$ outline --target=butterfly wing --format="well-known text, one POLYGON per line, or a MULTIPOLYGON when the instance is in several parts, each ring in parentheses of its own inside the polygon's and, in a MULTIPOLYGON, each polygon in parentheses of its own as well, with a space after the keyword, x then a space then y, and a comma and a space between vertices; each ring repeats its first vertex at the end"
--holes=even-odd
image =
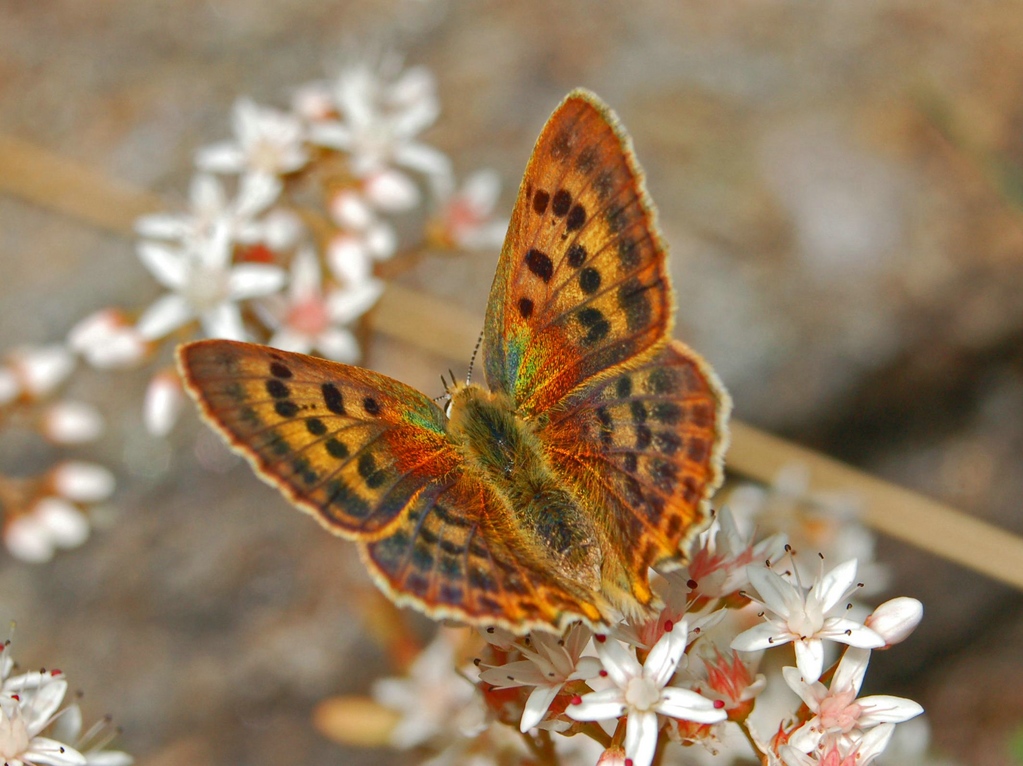
POLYGON ((473 624, 497 625, 519 635, 534 629, 562 631, 567 624, 582 618, 592 624, 600 623, 608 612, 607 603, 533 560, 515 545, 516 540, 503 521, 506 511, 488 487, 477 478, 463 473, 436 494, 423 495, 386 538, 360 544, 363 559, 378 585, 398 604, 410 604, 431 616, 455 619, 473 624))
POLYGON ((553 629, 580 618, 598 622, 603 607, 582 589, 546 570, 517 547, 508 529, 507 511, 479 475, 469 471, 446 434, 446 416, 430 399, 406 385, 372 371, 257 345, 221 340, 205 340, 181 346, 177 357, 186 385, 205 417, 254 468, 259 475, 336 534, 359 541, 363 557, 378 585, 398 603, 412 605, 430 616, 454 618, 474 624, 501 625, 520 634, 532 628, 553 629))
POLYGON ((648 361, 571 395, 546 421, 538 431, 562 477, 589 508, 612 545, 605 546, 604 591, 615 601, 628 604, 631 597, 643 605, 649 602, 648 569, 654 565, 669 566, 679 561, 681 547, 704 527, 710 512, 708 500, 722 480, 730 400, 711 369, 699 356, 678 341, 672 341, 648 361))
POLYGON ((383 536, 427 485, 455 469, 458 461, 445 435, 445 415, 431 400, 408 386, 368 370, 255 345, 222 340, 204 340, 180 347, 178 361, 187 387, 199 405, 204 416, 253 467, 260 476, 335 533, 355 540, 383 536))
POLYGON ((548 410, 582 382, 653 352, 670 330, 673 312, 671 292, 666 272, 664 251, 630 142, 611 111, 595 95, 577 89, 557 108, 541 133, 524 175, 490 295, 483 340, 486 380, 491 389, 509 394, 518 412, 526 417, 548 410))

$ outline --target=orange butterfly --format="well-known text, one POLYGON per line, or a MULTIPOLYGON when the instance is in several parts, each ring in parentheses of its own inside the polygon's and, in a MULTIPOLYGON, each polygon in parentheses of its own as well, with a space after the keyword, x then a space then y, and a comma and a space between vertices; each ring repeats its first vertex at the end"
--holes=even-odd
POLYGON ((577 619, 596 626, 650 614, 656 602, 648 580, 649 567, 673 568, 683 563, 681 548, 708 522, 708 499, 722 479, 729 399, 705 361, 670 335, 675 308, 662 244, 629 139, 611 111, 592 93, 576 90, 555 110, 539 138, 525 172, 489 299, 482 346, 487 386, 451 384, 446 412, 425 395, 393 379, 365 369, 254 345, 220 340, 199 341, 179 348, 179 365, 188 388, 206 417, 265 479, 334 533, 356 541, 374 581, 398 604, 409 604, 430 616, 503 627, 519 634, 535 629, 558 631, 577 619))

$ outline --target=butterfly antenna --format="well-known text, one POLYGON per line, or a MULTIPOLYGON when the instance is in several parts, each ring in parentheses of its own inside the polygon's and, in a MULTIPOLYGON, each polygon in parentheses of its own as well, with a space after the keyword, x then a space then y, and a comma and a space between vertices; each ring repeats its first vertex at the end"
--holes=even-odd
POLYGON ((481 331, 471 357, 466 380, 466 386, 471 382, 471 377, 476 357, 481 345, 483 337, 483 331, 481 331))

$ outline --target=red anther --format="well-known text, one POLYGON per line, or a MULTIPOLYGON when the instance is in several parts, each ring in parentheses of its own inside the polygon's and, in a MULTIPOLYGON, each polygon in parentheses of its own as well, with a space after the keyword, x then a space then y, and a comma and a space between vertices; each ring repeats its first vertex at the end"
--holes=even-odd
POLYGON ((714 708, 718 709, 722 709, 726 706, 724 700, 718 699, 714 700, 713 704, 714 708))
POLYGON ((11 698, 16 701, 20 701, 20 696, 17 694, 13 694, 12 693, 11 698))
POLYGON ((687 587, 691 590, 696 590, 698 587, 698 582, 692 578, 687 581, 687 587))
POLYGON ((606 677, 608 676, 608 672, 606 670, 602 669, 597 674, 601 677, 606 677))
POLYGON ((624 762, 625 766, 634 766, 634 760, 630 758, 626 758, 624 762))
POLYGON ((664 628, 665 632, 671 632, 674 627, 674 623, 670 620, 666 620, 664 624, 664 628))
POLYGON ((594 637, 597 643, 602 643, 606 642, 606 640, 607 636, 603 634, 598 634, 594 637))
POLYGON ((55 677, 61 675, 62 671, 58 669, 54 669, 50 671, 51 676, 55 677))
POLYGON ((581 696, 578 695, 574 695, 570 700, 570 704, 574 705, 578 705, 581 704, 582 700, 581 696))

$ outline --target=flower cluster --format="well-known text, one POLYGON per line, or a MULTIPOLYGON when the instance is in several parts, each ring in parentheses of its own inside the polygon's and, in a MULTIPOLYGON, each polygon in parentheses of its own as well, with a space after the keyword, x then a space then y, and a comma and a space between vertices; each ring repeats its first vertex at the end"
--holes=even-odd
POLYGON ((130 766, 134 761, 127 753, 105 749, 116 734, 107 718, 83 733, 81 710, 76 703, 62 707, 68 686, 65 676, 60 670, 44 670, 13 674, 17 667, 10 656, 9 641, 0 646, 0 759, 7 766, 130 766))
MULTIPOLYGON (((718 762, 754 758, 781 766, 868 764, 885 748, 897 724, 918 716, 923 709, 910 700, 884 695, 858 696, 872 650, 884 649, 905 639, 922 618, 922 606, 914 598, 895 598, 876 608, 864 619, 855 619, 848 607, 850 597, 861 589, 854 558, 827 569, 821 557, 812 580, 804 584, 797 557, 779 534, 760 540, 740 533, 734 517, 726 508, 694 543, 685 568, 654 578, 661 607, 646 620, 625 621, 598 631, 575 623, 563 635, 535 632, 519 637, 495 627, 479 631, 474 672, 457 671, 455 631, 448 629, 417 659, 409 678, 379 682, 374 702, 394 715, 379 743, 401 748, 426 747, 432 754, 427 763, 457 763, 470 752, 478 765, 509 762, 630 764, 673 763, 687 745, 687 764, 698 751, 718 762), (759 668, 769 666, 789 690, 783 710, 756 704, 769 679, 759 668), (832 665, 826 660, 832 646, 844 647, 844 654, 832 665), (426 699, 445 701, 441 710, 426 699)), ((330 737, 347 740, 336 727, 321 727, 330 737)))
MULTIPOLYGON (((76 547, 86 540, 90 532, 90 516, 95 506, 111 497, 115 487, 114 475, 106 468, 94 463, 75 460, 62 460, 37 476, 19 477, 0 474, 0 503, 3 543, 11 554, 25 561, 42 562, 50 560, 57 549, 76 547)), ((57 447, 85 444, 101 436, 105 422, 97 409, 88 403, 57 397, 75 367, 75 356, 61 345, 18 348, 7 356, 0 365, 0 429, 20 427, 36 433, 44 440, 57 447)))
MULTIPOLYGON (((420 135, 436 121, 440 109, 433 75, 422 67, 404 68, 400 58, 386 54, 352 61, 332 80, 298 87, 287 111, 241 99, 233 106, 232 137, 199 150, 185 210, 144 215, 136 223, 138 260, 165 292, 144 308, 102 307, 75 324, 62 344, 13 350, 0 364, 0 433, 18 420, 58 444, 83 443, 98 436, 104 423, 92 405, 70 401, 47 402, 74 371, 77 360, 104 371, 149 365, 153 372, 142 403, 144 426, 158 438, 171 432, 183 403, 183 389, 169 358, 174 345, 199 335, 261 342, 283 349, 354 363, 361 355, 358 323, 382 296, 385 277, 392 277, 418 253, 499 248, 507 223, 493 217, 500 186, 493 171, 473 172, 459 188, 448 156, 423 142, 420 135)), ((105 499, 113 489, 113 476, 100 466, 59 465, 43 476, 21 480, 0 475, 0 507, 5 545, 17 557, 32 561, 49 561, 55 549, 78 546, 89 534, 88 505, 105 499)))

